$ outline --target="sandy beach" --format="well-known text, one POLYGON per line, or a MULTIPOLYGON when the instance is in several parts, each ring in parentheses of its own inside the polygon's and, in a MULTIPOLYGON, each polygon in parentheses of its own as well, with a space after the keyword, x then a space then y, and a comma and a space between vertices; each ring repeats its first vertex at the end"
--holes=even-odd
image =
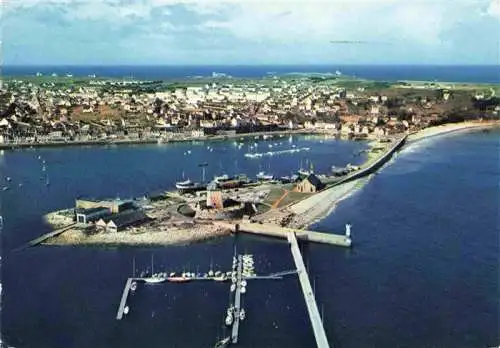
POLYGON ((348 182, 344 184, 332 187, 294 205, 289 209, 295 214, 288 227, 297 228, 305 228, 319 221, 329 215, 335 208, 338 203, 353 194, 356 190, 360 189, 369 181, 369 177, 366 177, 348 182))
POLYGON ((438 126, 426 128, 413 134, 409 134, 408 141, 412 142, 425 139, 431 137, 447 134, 453 132, 466 131, 499 127, 500 127, 500 122, 490 121, 477 122, 468 122, 449 124, 438 126))
MULTIPOLYGON (((355 191, 360 189, 369 182, 371 176, 359 179, 336 186, 323 191, 290 207, 289 210, 295 214, 289 226, 296 228, 305 228, 323 219, 333 211, 339 202, 353 194, 355 191)), ((453 124, 446 124, 441 126, 431 127, 422 130, 408 136, 407 141, 413 142, 454 132, 459 132, 500 127, 500 122, 485 122, 468 122, 453 124)), ((369 153, 368 159, 365 165, 376 160, 380 156, 369 153)), ((371 143, 371 148, 375 145, 371 143)))

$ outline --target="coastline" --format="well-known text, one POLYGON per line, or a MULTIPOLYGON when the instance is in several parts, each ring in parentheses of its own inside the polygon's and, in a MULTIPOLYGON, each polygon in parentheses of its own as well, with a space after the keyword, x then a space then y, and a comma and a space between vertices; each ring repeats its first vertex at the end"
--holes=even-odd
POLYGON ((136 233, 131 231, 127 231, 110 233, 102 233, 91 235, 86 235, 83 231, 76 229, 69 230, 42 243, 42 245, 53 245, 100 246, 155 246, 182 245, 214 239, 230 235, 232 230, 226 229, 214 224, 204 224, 187 229, 170 229, 159 232, 146 232, 136 233))
POLYGON ((480 130, 500 127, 500 122, 494 121, 472 121, 474 122, 453 123, 437 126, 426 128, 415 133, 410 134, 408 138, 408 142, 414 142, 422 140, 436 136, 443 135, 450 133, 475 130, 480 130))
MULTIPOLYGON (((408 143, 454 132, 475 130, 496 127, 500 127, 500 122, 467 122, 469 123, 449 124, 428 128, 402 137, 388 144, 382 152, 371 152, 382 144, 371 140, 367 158, 359 170, 354 172, 328 188, 280 210, 291 215, 291 219, 284 226, 303 229, 322 220, 332 213, 340 202, 362 189, 381 168, 399 151, 408 143)), ((140 229, 124 232, 87 235, 80 229, 71 229, 44 242, 45 245, 72 245, 115 246, 119 245, 128 246, 168 245, 192 243, 229 235, 230 231, 221 229, 212 223, 200 223, 188 229, 183 228, 170 228, 153 232, 140 229)), ((48 213, 47 220, 55 229, 57 224, 67 223, 67 221, 56 221, 52 215, 48 213)))
MULTIPOLYGON (((291 225, 293 226, 307 229, 312 225, 324 219, 332 213, 340 202, 364 187, 370 181, 372 175, 344 183, 332 187, 296 204, 296 207, 290 208, 295 215, 291 225)), ((407 144, 411 144, 421 140, 453 133, 494 128, 500 128, 500 122, 490 121, 492 122, 468 122, 452 124, 448 124, 426 128, 417 132, 410 134, 407 139, 407 144)), ((368 158, 365 164, 375 159, 368 158)), ((404 148, 405 144, 398 151, 404 148)))
POLYGON ((224 135, 207 136, 201 137, 191 137, 172 139, 135 139, 113 140, 100 140, 78 141, 68 141, 64 142, 60 141, 55 142, 31 143, 0 143, 0 150, 11 150, 23 148, 61 147, 78 146, 108 146, 131 145, 164 144, 184 142, 203 141, 222 141, 231 139, 255 137, 268 136, 306 135, 321 135, 325 133, 312 130, 295 130, 287 129, 289 130, 266 131, 262 132, 244 133, 224 135))

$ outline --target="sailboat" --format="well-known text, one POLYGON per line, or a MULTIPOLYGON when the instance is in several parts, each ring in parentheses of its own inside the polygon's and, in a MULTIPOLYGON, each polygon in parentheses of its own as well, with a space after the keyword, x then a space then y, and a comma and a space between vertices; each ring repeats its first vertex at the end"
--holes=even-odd
MULTIPOLYGON (((135 280, 131 282, 131 284, 130 288, 132 292, 136 292, 135 291, 137 288, 137 283, 135 280)), ((135 278, 135 256, 133 259, 133 267, 132 278, 136 279, 135 278)))
MULTIPOLYGON (((257 173, 256 177, 258 181, 270 181, 274 179, 274 176, 272 174, 264 172, 265 171, 259 171, 259 173, 257 173)), ((259 165, 259 168, 261 168, 261 165, 259 165)))
MULTIPOLYGON (((300 168, 298 172, 298 174, 303 176, 307 176, 313 173, 312 170, 312 164, 310 164, 311 170, 304 169, 302 166, 302 159, 300 162, 300 168)), ((305 167, 307 168, 309 160, 307 158, 306 160, 306 165, 305 167)))
POLYGON ((145 283, 154 284, 163 282, 168 279, 161 274, 155 274, 154 271, 154 263, 153 261, 154 255, 152 255, 151 260, 151 276, 147 278, 144 278, 145 283))
POLYGON ((50 185, 49 178, 48 174, 46 174, 46 180, 45 185, 48 186, 50 185))

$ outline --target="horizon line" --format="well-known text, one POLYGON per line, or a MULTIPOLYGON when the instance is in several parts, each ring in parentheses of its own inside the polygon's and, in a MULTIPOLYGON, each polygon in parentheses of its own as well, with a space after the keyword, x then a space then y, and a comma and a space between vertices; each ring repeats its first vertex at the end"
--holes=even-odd
POLYGON ((230 63, 226 64, 222 63, 206 64, 196 64, 192 63, 176 64, 140 63, 122 64, 117 64, 105 63, 101 64, 59 63, 52 63, 8 64, 4 64, 0 67, 0 71, 6 67, 247 67, 270 66, 344 66, 445 66, 449 67, 453 66, 457 67, 474 66, 500 66, 500 63, 476 64, 465 63, 459 64, 455 63, 451 64, 441 63, 290 63, 286 64, 282 63, 242 63, 234 64, 230 63))

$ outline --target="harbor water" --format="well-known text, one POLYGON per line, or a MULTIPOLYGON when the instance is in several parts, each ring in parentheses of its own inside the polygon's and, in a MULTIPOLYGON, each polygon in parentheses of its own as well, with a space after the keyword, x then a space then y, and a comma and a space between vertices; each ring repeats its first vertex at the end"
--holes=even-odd
MULTIPOLYGON (((16 247, 50 229, 40 218, 45 212, 74 205, 75 197, 134 197, 163 188, 172 188, 182 177, 201 180, 200 162, 208 162, 207 178, 224 173, 246 173, 253 176, 261 170, 288 176, 301 165, 312 164, 317 172, 325 172, 331 165, 360 164, 366 143, 332 140, 315 137, 285 137, 263 140, 251 139, 221 142, 105 147, 79 147, 32 149, 5 151, 0 157, 1 177, 12 177, 9 190, 0 192, 4 224, 2 232, 2 341, 14 347, 208 347, 225 334, 222 327, 229 296, 229 284, 196 282, 181 284, 141 285, 129 300, 130 313, 121 321, 115 320, 116 312, 126 278, 131 275, 133 257, 139 272, 150 267, 151 254, 155 254, 155 270, 205 272, 212 264, 214 269, 230 270, 234 238, 229 237, 191 245, 153 248, 38 247, 14 252, 16 247), (299 148, 310 148, 301 152, 279 152, 299 148), (267 153, 262 156, 248 157, 247 153, 267 153), (46 160, 46 172, 41 171, 41 160, 46 160), (50 178, 50 186, 45 186, 45 172, 50 178)), ((448 347, 493 346, 499 344, 498 215, 498 157, 500 132, 454 134, 420 141, 405 148, 361 189, 339 204, 332 214, 314 226, 315 230, 341 233, 347 221, 353 225, 354 248, 350 250, 324 245, 304 245, 303 250, 327 333, 334 346, 345 347, 431 346, 448 347)), ((250 280, 242 302, 248 316, 240 327, 239 346, 244 347, 311 347, 315 343, 297 277, 289 276, 281 280, 250 280)), ((294 268, 287 242, 240 235, 237 242, 240 251, 254 254, 256 272, 267 273, 294 268)))

